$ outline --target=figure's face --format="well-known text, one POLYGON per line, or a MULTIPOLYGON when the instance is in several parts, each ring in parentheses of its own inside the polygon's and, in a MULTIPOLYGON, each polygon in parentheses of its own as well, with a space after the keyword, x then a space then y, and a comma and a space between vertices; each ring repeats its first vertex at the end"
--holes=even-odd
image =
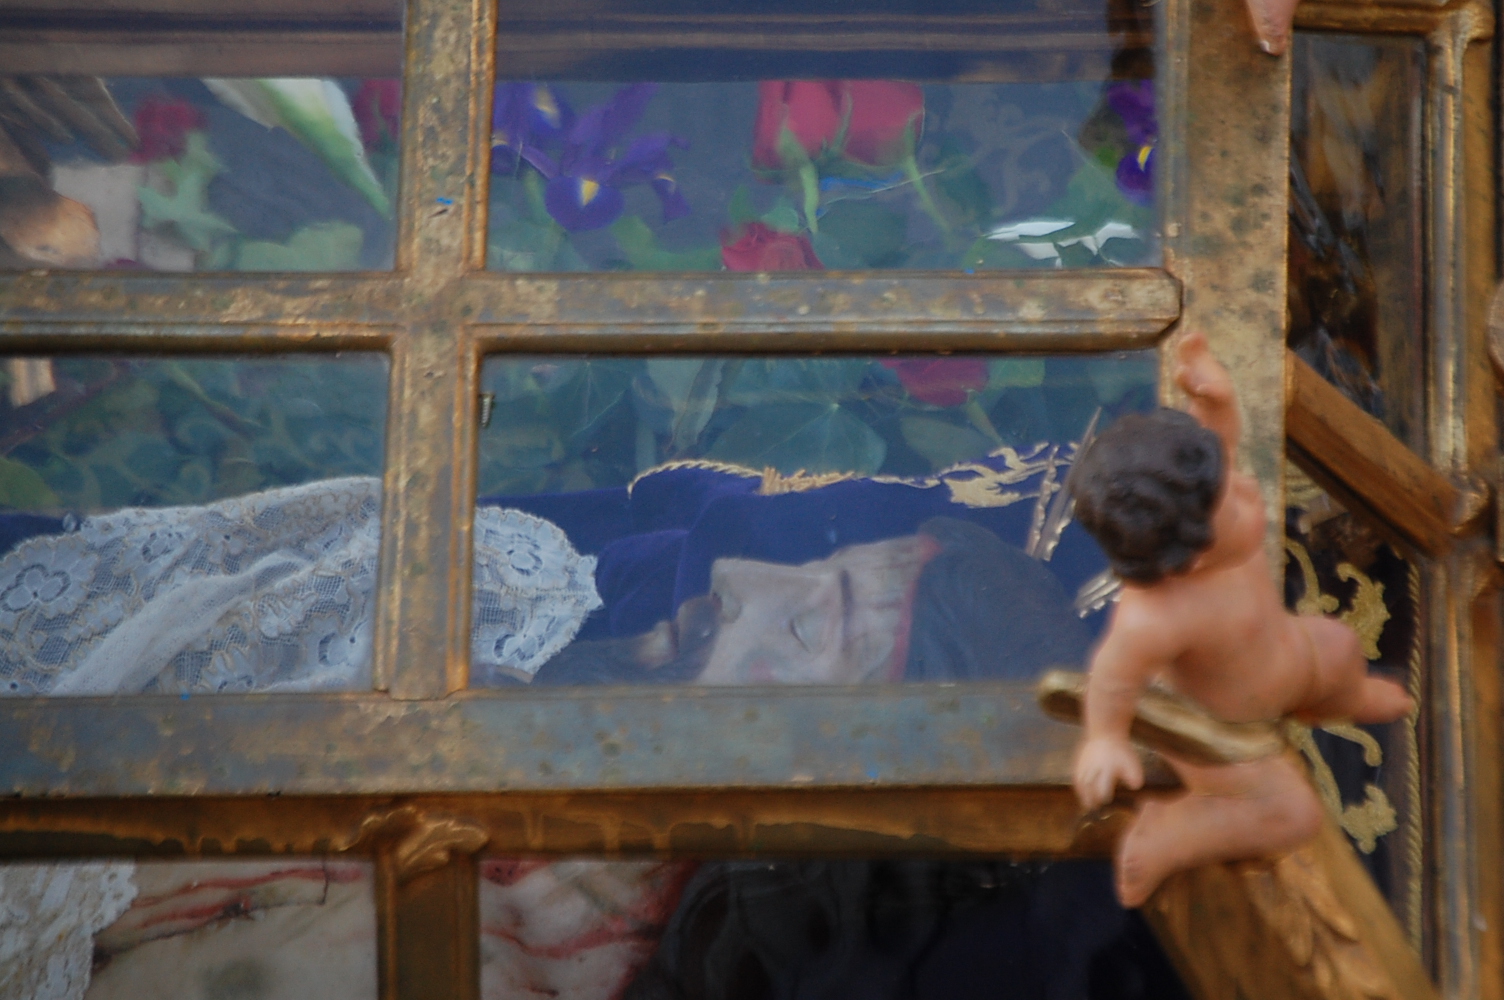
POLYGON ((938 551, 938 544, 927 535, 917 535, 849 547, 827 558, 796 567, 741 559, 717 559, 712 568, 711 594, 719 609, 719 630, 699 683, 717 685, 766 684, 846 684, 898 679, 905 662, 914 589, 924 564, 938 551))

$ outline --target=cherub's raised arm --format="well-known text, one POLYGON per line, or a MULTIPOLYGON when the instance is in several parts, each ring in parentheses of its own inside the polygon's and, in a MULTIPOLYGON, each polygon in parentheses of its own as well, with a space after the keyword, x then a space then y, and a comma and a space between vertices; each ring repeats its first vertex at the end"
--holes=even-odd
POLYGON ((1128 738, 1138 701, 1146 686, 1173 658, 1170 622, 1155 622, 1141 607, 1119 605, 1104 640, 1093 655, 1086 686, 1083 709, 1084 739, 1075 761, 1073 784, 1084 809, 1095 809, 1111 800, 1119 783, 1134 790, 1142 786, 1143 774, 1139 759, 1128 738))
POLYGON ((1228 467, 1235 466, 1237 449, 1241 436, 1241 421, 1233 384, 1225 367, 1212 356, 1204 333, 1197 331, 1185 337, 1179 346, 1174 381, 1188 396, 1188 411, 1204 426, 1216 433, 1222 442, 1228 467))

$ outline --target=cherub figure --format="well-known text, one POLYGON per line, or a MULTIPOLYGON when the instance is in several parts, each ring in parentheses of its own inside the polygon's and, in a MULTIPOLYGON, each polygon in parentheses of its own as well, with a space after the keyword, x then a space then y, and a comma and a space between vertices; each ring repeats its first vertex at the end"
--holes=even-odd
MULTIPOLYGON (((1368 675, 1359 638, 1339 620, 1288 613, 1275 587, 1264 547, 1266 518, 1258 483, 1234 469, 1241 425, 1231 379, 1197 332, 1180 344, 1175 382, 1189 397, 1189 413, 1167 409, 1122 417, 1092 444, 1072 475, 1077 517, 1105 550, 1124 587, 1107 632, 1092 656, 1083 712, 1084 735, 1074 765, 1074 787, 1084 809, 1094 810, 1111 800, 1119 783, 1135 790, 1144 784, 1140 759, 1127 738, 1139 698, 1151 680, 1163 683, 1226 722, 1275 721, 1289 714, 1307 720, 1351 719, 1360 723, 1390 722, 1411 712, 1414 703, 1398 683, 1368 675)), ((1141 906, 1168 874, 1215 862, 1283 853, 1316 835, 1322 807, 1298 762, 1287 753, 1243 763, 1204 767, 1166 756, 1187 790, 1175 800, 1145 802, 1120 845, 1116 868, 1118 894, 1125 907, 1141 906)))

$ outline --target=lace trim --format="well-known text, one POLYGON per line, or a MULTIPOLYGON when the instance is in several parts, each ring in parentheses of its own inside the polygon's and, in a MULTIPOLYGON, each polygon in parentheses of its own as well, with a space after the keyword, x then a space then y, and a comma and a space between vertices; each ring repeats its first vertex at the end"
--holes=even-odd
POLYGON ((11 864, 0 867, 0 996, 41 1000, 82 1000, 90 980, 95 934, 121 917, 137 894, 133 863, 112 861, 57 864, 11 864))
MULTIPOLYGON (((0 560, 0 695, 321 690, 368 688, 380 522, 380 481, 354 476, 267 491, 199 507, 124 510, 85 519, 65 535, 32 538, 0 560)), ((501 668, 530 676, 574 637, 587 614, 602 605, 593 585, 595 559, 578 555, 558 526, 519 511, 483 507, 476 516, 472 658, 477 671, 501 668)))

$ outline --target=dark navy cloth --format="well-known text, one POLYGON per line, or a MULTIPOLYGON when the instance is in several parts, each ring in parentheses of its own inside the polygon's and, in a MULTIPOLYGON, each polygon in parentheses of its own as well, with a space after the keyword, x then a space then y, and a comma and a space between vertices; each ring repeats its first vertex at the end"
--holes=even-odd
MULTIPOLYGON (((827 557, 847 546, 915 534, 930 517, 948 517, 976 524, 1012 546, 1025 547, 1036 507, 1031 497, 1000 507, 971 507, 953 500, 949 486, 875 480, 847 480, 800 492, 762 495, 760 477, 698 467, 675 467, 646 474, 631 487, 582 493, 484 497, 478 502, 522 509, 559 525, 581 553, 597 555, 596 587, 605 605, 579 635, 585 639, 638 635, 672 617, 680 604, 709 590, 711 566, 718 558, 733 557, 796 565, 827 557)), ((1069 595, 1107 565, 1098 547, 1077 524, 1066 528, 1047 566, 1069 595)), ((1039 483, 1026 482, 1008 486, 1025 493, 1039 483)), ((1092 634, 1100 628, 1100 614, 1086 621, 1092 634)))
POLYGON ((41 535, 60 534, 65 530, 65 522, 59 518, 25 513, 9 512, 0 512, 0 556, 7 554, 27 539, 41 535))

